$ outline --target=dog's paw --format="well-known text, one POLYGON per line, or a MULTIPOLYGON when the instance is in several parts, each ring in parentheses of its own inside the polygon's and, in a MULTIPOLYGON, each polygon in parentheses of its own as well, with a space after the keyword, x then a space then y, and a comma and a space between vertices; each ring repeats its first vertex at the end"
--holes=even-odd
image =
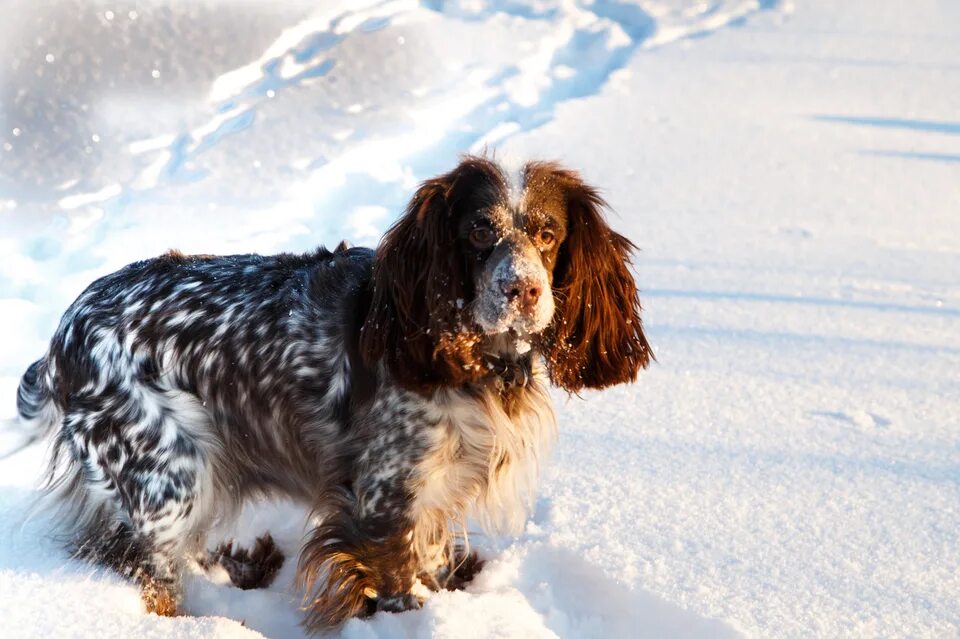
POLYGON ((408 593, 384 597, 376 598, 376 610, 387 612, 402 612, 410 610, 416 610, 421 608, 421 602, 414 594, 408 593))
POLYGON ((481 571, 485 563, 484 560, 480 559, 476 552, 472 552, 460 557, 452 575, 446 581, 444 587, 448 590, 461 590, 474 579, 477 574, 481 571))
POLYGON ((140 583, 140 594, 147 613, 153 613, 160 616, 173 617, 178 615, 178 609, 177 598, 171 588, 166 584, 147 576, 141 575, 139 579, 140 583))
POLYGON ((257 539, 252 550, 240 547, 235 548, 232 541, 221 543, 210 555, 206 564, 217 564, 224 568, 234 586, 245 590, 268 587, 284 563, 284 556, 270 535, 266 534, 257 539))
POLYGON ((435 573, 420 573, 418 581, 431 591, 450 590, 460 590, 473 580, 483 567, 485 562, 474 551, 468 554, 457 548, 456 561, 452 567, 448 565, 441 566, 435 573))

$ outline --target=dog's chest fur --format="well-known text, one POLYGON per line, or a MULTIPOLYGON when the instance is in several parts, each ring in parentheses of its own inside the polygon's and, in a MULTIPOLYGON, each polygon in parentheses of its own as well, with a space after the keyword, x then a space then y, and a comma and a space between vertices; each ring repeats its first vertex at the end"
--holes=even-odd
POLYGON ((468 516, 490 531, 518 531, 522 526, 535 486, 539 456, 546 453, 555 433, 555 416, 548 396, 543 372, 535 368, 534 375, 525 386, 512 388, 507 399, 494 382, 468 389, 438 390, 426 405, 425 412, 431 426, 425 451, 410 477, 411 493, 415 495, 413 514, 419 528, 447 527, 441 524, 451 520, 462 526, 468 516))

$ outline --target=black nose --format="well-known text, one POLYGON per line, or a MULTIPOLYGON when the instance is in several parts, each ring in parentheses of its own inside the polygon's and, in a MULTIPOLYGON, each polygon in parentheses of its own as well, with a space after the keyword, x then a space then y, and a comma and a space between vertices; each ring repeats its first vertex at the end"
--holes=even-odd
POLYGON ((535 306, 541 294, 541 289, 539 285, 529 280, 517 280, 503 285, 502 290, 508 300, 512 301, 516 299, 520 299, 520 306, 524 309, 529 309, 535 306))

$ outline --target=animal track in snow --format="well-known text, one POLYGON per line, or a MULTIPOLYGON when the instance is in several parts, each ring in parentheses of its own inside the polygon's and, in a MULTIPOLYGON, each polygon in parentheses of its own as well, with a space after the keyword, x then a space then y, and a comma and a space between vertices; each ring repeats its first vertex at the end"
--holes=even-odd
POLYGON ((821 410, 811 411, 807 414, 812 417, 817 417, 831 419, 862 430, 884 429, 892 424, 891 420, 875 413, 860 409, 846 411, 848 412, 821 410))

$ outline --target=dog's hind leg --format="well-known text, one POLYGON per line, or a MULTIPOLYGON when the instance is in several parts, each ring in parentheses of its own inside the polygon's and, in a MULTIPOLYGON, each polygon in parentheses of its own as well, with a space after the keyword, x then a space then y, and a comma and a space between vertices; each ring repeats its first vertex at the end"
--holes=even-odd
POLYGON ((83 468, 81 475, 87 495, 97 496, 90 500, 92 511, 84 515, 76 542, 78 555, 91 558, 138 580, 147 610, 163 615, 176 615, 181 598, 181 574, 186 557, 199 548, 201 526, 209 523, 210 509, 205 506, 213 496, 207 454, 197 434, 205 415, 196 400, 181 393, 167 393, 150 388, 135 386, 124 394, 116 389, 107 397, 74 398, 65 416, 64 429, 70 436, 72 450, 83 468))
POLYGON ((234 586, 244 590, 268 587, 273 581, 284 562, 284 555, 276 545, 270 533, 257 538, 251 550, 236 545, 231 541, 223 542, 214 550, 201 556, 199 562, 203 568, 209 569, 217 564, 225 570, 234 586))

